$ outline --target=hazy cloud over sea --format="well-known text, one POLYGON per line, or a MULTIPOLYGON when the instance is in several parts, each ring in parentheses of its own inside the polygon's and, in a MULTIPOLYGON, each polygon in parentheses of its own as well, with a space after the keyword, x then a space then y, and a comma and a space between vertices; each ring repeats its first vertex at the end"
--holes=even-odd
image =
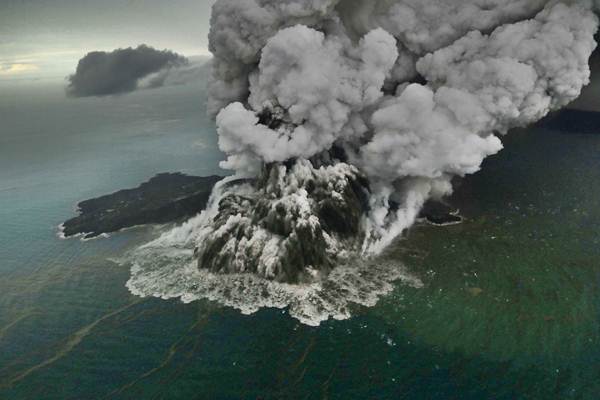
POLYGON ((181 84, 196 79, 201 72, 202 63, 197 60, 191 60, 170 50, 159 50, 146 45, 141 45, 136 48, 117 49, 111 52, 96 51, 88 53, 79 62, 75 73, 68 77, 67 94, 72 97, 82 97, 116 95, 131 92, 139 89, 160 87, 166 85, 181 84))

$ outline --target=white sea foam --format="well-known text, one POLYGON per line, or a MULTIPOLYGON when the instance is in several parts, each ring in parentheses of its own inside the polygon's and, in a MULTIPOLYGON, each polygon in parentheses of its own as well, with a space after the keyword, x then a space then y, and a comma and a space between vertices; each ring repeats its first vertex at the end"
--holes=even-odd
POLYGON ((293 285, 273 282, 253 274, 215 274, 198 268, 194 253, 193 241, 189 240, 190 228, 204 216, 200 216, 193 221, 166 233, 158 239, 135 250, 120 261, 131 265, 131 277, 127 284, 128 288, 134 295, 167 299, 178 298, 187 303, 200 299, 207 299, 238 310, 245 314, 252 314, 263 308, 287 308, 290 315, 306 325, 317 326, 322 322, 331 318, 341 320, 350 318, 352 305, 373 307, 380 298, 393 290, 393 282, 398 281, 414 287, 423 287, 422 283, 417 277, 410 275, 401 264, 383 256, 376 259, 362 260, 356 264, 340 266, 322 281, 308 285, 293 285))
POLYGON ((56 229, 57 229, 56 234, 58 238, 62 240, 66 240, 67 238, 64 231, 65 231, 65 228, 64 223, 62 223, 58 225, 56 229))
POLYGON ((63 240, 74 239, 78 238, 80 241, 84 242, 101 239, 107 239, 111 237, 109 233, 102 233, 98 235, 91 237, 86 237, 92 232, 83 232, 72 235, 67 237, 65 233, 65 227, 63 222, 57 228, 56 234, 59 239, 63 240))

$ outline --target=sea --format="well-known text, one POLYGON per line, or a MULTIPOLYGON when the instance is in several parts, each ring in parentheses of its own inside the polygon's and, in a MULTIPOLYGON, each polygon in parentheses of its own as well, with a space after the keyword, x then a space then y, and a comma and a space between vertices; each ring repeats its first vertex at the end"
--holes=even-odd
POLYGON ((14 400, 89 399, 391 399, 599 399, 600 390, 600 134, 557 131, 542 125, 512 131, 504 139, 505 151, 486 160, 480 173, 459 181, 454 199, 466 220, 461 224, 441 227, 419 223, 391 246, 387 254, 420 282, 419 286, 399 281, 373 306, 350 305, 350 319, 324 321, 318 326, 303 324, 285 309, 263 308, 249 315, 204 298, 184 303, 178 298, 138 297, 127 288, 132 268, 117 260, 172 227, 152 226, 131 229, 95 240, 59 239, 57 225, 76 214, 76 202, 137 185, 160 172, 181 172, 197 175, 226 174, 217 166, 224 156, 218 151, 215 125, 205 113, 206 90, 202 83, 161 88, 108 98, 67 99, 63 82, 2 82, 0 101, 0 399, 14 400))

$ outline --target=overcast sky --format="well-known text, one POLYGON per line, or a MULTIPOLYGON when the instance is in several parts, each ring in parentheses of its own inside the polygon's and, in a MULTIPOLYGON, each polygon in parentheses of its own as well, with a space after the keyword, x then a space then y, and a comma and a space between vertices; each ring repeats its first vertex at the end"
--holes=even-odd
POLYGON ((211 7, 215 0, 0 0, 0 80, 10 80, 40 78, 61 78, 74 71, 78 60, 88 52, 95 50, 111 50, 121 47, 136 46, 143 43, 160 49, 167 48, 187 56, 207 55, 207 38, 211 7))

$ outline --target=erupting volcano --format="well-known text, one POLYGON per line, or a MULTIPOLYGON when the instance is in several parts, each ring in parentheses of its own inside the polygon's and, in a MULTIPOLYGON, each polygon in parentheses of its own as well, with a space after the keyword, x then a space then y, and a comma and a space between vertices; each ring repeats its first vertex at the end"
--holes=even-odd
POLYGON ((485 0, 288 0, 218 0, 213 9, 209 46, 214 55, 208 111, 216 117, 220 149, 228 156, 221 166, 235 174, 216 186, 206 212, 138 251, 130 288, 136 293, 189 299, 206 297, 250 311, 265 305, 291 308, 300 319, 317 322, 329 316, 347 317, 347 301, 369 304, 388 289, 387 282, 405 275, 372 260, 414 223, 426 201, 452 194, 452 179, 477 172, 485 158, 503 149, 500 138, 512 128, 527 126, 576 99, 590 78, 589 58, 596 46, 594 36, 599 25, 591 1, 485 0), (337 290, 330 290, 335 279, 337 290))

